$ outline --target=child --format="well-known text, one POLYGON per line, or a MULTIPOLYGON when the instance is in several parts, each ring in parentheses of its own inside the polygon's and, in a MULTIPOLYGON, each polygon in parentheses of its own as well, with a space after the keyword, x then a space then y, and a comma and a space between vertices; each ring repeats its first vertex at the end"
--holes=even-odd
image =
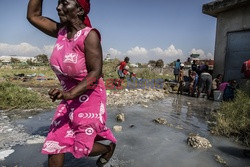
POLYGON ((196 91, 196 87, 198 80, 198 75, 195 71, 189 70, 189 94, 190 96, 194 96, 194 95, 196 91))
MULTIPOLYGON (((180 63, 181 65, 180 59, 177 59, 176 63, 175 61, 174 74, 175 78, 175 82, 177 82, 177 79, 179 75, 180 69, 180 63)), ((179 80, 178 81, 179 83, 179 80)))
POLYGON ((230 80, 229 83, 225 88, 223 95, 223 100, 226 101, 230 101, 234 99, 235 98, 236 84, 237 84, 236 80, 230 80))
POLYGON ((178 75, 179 87, 177 93, 177 94, 181 94, 182 95, 184 83, 184 64, 181 64, 180 66, 179 77, 178 75))

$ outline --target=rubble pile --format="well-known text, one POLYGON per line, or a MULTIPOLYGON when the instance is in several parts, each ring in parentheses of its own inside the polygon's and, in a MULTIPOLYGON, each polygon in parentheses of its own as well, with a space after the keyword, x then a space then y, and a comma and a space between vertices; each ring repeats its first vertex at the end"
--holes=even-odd
POLYGON ((190 146, 194 148, 202 148, 206 149, 212 147, 211 143, 205 138, 198 136, 200 135, 190 134, 187 139, 187 144, 190 146))
POLYGON ((124 90, 114 91, 107 91, 107 105, 112 106, 123 106, 137 104, 144 104, 154 100, 164 99, 162 98, 166 97, 167 93, 165 90, 161 89, 135 89, 131 90, 125 89, 124 90))

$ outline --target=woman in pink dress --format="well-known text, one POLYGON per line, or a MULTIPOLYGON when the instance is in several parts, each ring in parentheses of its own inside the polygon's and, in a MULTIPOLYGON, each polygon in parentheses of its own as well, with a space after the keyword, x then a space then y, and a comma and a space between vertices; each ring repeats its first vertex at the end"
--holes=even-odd
POLYGON ((97 166, 103 166, 109 161, 113 154, 116 144, 116 140, 110 129, 106 127, 107 114, 106 113, 106 92, 104 83, 101 77, 102 71, 102 51, 100 41, 100 35, 98 31, 92 28, 87 15, 90 9, 90 5, 89 0, 59 0, 57 10, 60 20, 60 24, 46 17, 42 16, 42 0, 30 0, 28 6, 27 18, 34 26, 48 35, 57 38, 50 60, 51 67, 57 76, 59 80, 63 90, 57 89, 51 89, 49 92, 50 98, 54 101, 60 99, 62 100, 57 109, 53 118, 48 135, 45 141, 41 152, 48 155, 48 162, 50 167, 63 166, 64 157, 64 153, 68 152, 72 153, 74 157, 79 158, 87 156, 100 156, 97 161, 97 166), (99 140, 107 140, 112 141, 108 146, 97 142, 99 140))

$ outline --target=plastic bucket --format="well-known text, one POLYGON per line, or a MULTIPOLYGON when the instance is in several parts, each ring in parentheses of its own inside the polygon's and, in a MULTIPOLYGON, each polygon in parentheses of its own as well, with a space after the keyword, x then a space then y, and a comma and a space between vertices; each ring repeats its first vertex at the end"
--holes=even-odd
POLYGON ((214 90, 213 92, 214 96, 214 101, 222 101, 222 92, 218 90, 214 90))

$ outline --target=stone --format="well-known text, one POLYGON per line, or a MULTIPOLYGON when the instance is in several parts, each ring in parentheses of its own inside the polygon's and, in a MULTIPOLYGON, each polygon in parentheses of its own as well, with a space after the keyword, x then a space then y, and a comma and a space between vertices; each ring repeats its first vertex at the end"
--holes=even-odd
POLYGON ((178 87, 180 86, 174 86, 173 88, 172 86, 172 91, 178 91, 178 87))
POLYGON ((0 150, 0 161, 6 160, 4 159, 7 157, 15 151, 12 149, 8 149, 10 150, 0 150))
POLYGON ((172 92, 172 90, 166 90, 165 89, 164 94, 168 94, 172 92))
POLYGON ((116 118, 118 122, 124 122, 125 121, 125 117, 124 113, 121 113, 117 115, 116 118))
POLYGON ((174 128, 182 130, 183 128, 183 126, 182 125, 178 125, 174 128))
POLYGON ((163 118, 158 118, 154 120, 153 121, 159 124, 167 125, 167 120, 163 118))
POLYGON ((211 148, 212 146, 210 142, 205 138, 201 137, 200 136, 196 134, 197 135, 193 134, 189 134, 188 138, 187 139, 187 144, 192 147, 195 148, 205 148, 203 149, 211 148))
POLYGON ((43 136, 34 136, 32 137, 25 142, 28 144, 39 144, 44 143, 45 139, 45 137, 43 136))
POLYGON ((116 125, 114 127, 113 125, 113 130, 116 132, 121 132, 122 130, 122 126, 116 125))
POLYGON ((218 155, 215 155, 215 160, 221 164, 225 166, 228 166, 225 160, 218 155))
POLYGON ((136 126, 132 124, 131 123, 130 128, 134 128, 136 126))

